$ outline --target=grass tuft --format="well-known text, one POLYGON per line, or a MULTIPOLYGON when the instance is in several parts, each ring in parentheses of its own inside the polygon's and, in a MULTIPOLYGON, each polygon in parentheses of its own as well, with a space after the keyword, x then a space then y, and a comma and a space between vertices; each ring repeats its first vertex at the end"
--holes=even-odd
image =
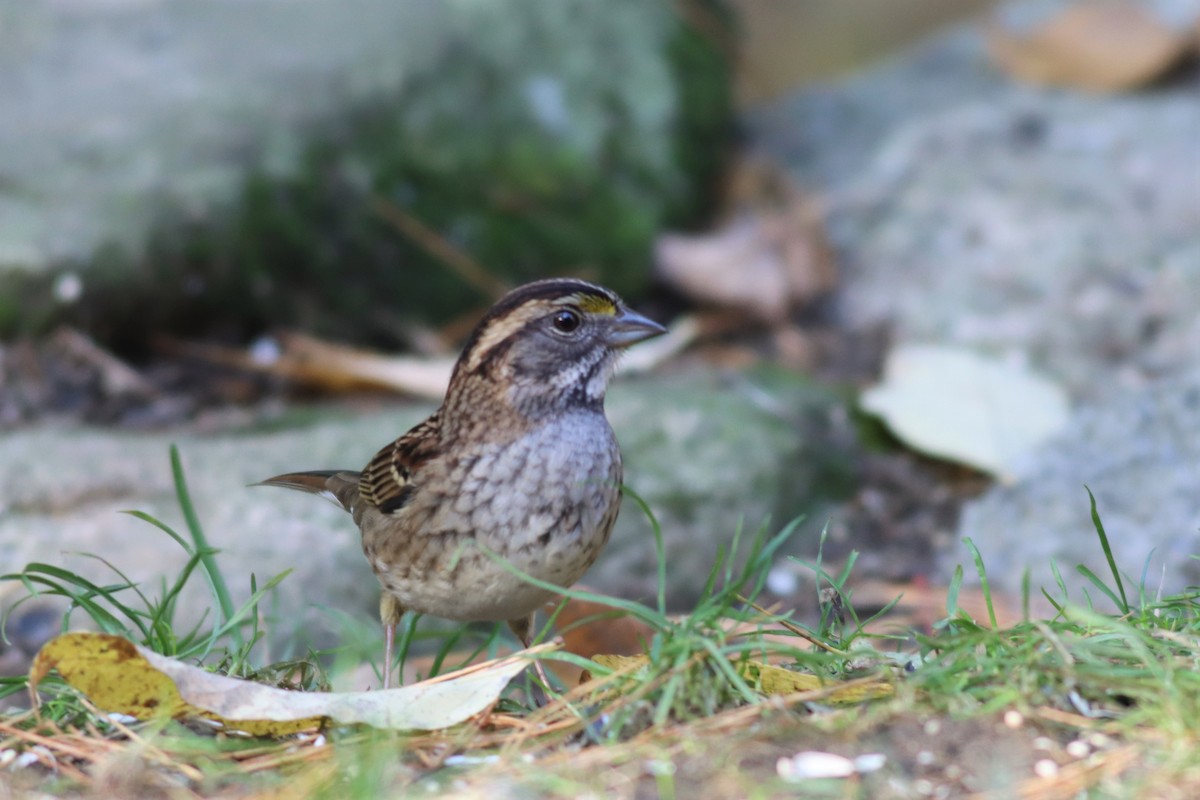
MULTIPOLYGON (((183 660, 207 663, 225 674, 242 677, 298 674, 309 686, 328 681, 314 661, 290 661, 255 667, 251 657, 264 635, 260 622, 259 606, 290 573, 290 569, 259 586, 255 575, 250 575, 250 593, 243 605, 235 607, 224 575, 215 557, 219 551, 209 546, 190 497, 177 447, 170 447, 170 460, 176 497, 186 525, 186 537, 162 521, 140 511, 124 512, 156 528, 176 542, 188 558, 174 578, 164 577, 155 596, 148 594, 119 568, 102 557, 87 553, 80 554, 102 563, 118 580, 101 585, 63 567, 39 562, 30 563, 20 572, 0 575, 0 581, 20 582, 28 594, 7 609, 0 623, 0 631, 20 604, 38 597, 60 597, 68 601, 61 623, 63 633, 71 629, 74 615, 82 612, 96 629, 106 633, 122 636, 155 652, 183 660), (185 588, 198 577, 204 581, 214 599, 212 619, 207 613, 189 629, 183 629, 178 618, 179 600, 185 588)), ((0 698, 26 689, 27 682, 24 676, 0 678, 0 698)), ((85 714, 86 710, 65 700, 49 706, 71 715, 85 714)), ((48 690, 64 689, 51 680, 42 685, 48 690)))
MULTIPOLYGON (((1020 796, 1081 796, 1104 780, 1104 797, 1155 796, 1161 787, 1200 786, 1194 755, 1200 750, 1200 587, 1167 596, 1147 589, 1148 564, 1143 564, 1136 593, 1129 592, 1089 489, 1093 526, 1112 578, 1109 584, 1082 565, 1076 568, 1092 588, 1113 603, 1116 615, 1071 599, 1058 565, 1050 563, 1056 587, 1040 590, 1053 613, 1039 619, 1027 570, 1022 577, 1019 621, 1007 628, 999 624, 1003 598, 991 584, 979 549, 966 538, 986 608, 986 622, 971 617, 962 566, 955 570, 945 597, 945 617, 919 630, 880 632, 900 597, 864 620, 853 606, 855 552, 835 569, 824 564, 824 531, 813 562, 801 561, 815 576, 821 612, 811 626, 759 604, 767 576, 800 519, 773 534, 765 524, 748 536, 739 528, 714 564, 700 599, 687 615, 667 614, 666 567, 662 530, 644 499, 627 492, 650 520, 658 559, 659 588, 652 606, 570 588, 564 598, 597 603, 646 625, 648 658, 607 667, 564 651, 545 656, 589 670, 594 681, 565 691, 540 708, 528 707, 521 692, 511 691, 488 717, 454 729, 404 737, 377 731, 333 729, 274 742, 216 737, 177 723, 124 726, 59 684, 36 717, 0 717, 1 746, 35 754, 69 781, 94 786, 112 757, 142 758, 171 787, 183 782, 202 795, 214 795, 250 777, 298 796, 376 796, 417 789, 429 791, 501 775, 505 786, 540 787, 551 795, 595 794, 596 781, 630 764, 656 765, 628 785, 662 793, 695 794, 706 786, 674 770, 687 748, 700 748, 714 764, 754 738, 767 720, 782 715, 792 731, 815 730, 821 748, 917 720, 967 720, 1012 712, 1059 745, 1096 734, 1096 769, 1062 773, 1083 776, 1057 794, 1021 789, 1020 796), (833 681, 884 680, 896 688, 894 696, 867 707, 830 705, 820 693, 770 699, 751 661, 777 663, 833 681), (1129 774, 1128 790, 1112 776, 1129 774)), ((67 598, 63 629, 81 612, 99 629, 124 636, 166 655, 202 662, 230 674, 311 689, 328 685, 317 656, 255 666, 255 648, 263 639, 259 607, 287 573, 260 585, 251 575, 249 598, 237 607, 188 493, 178 452, 171 448, 171 466, 184 523, 183 533, 141 512, 129 512, 172 538, 188 557, 180 571, 150 594, 101 558, 115 580, 99 584, 55 565, 36 563, 0 579, 19 582, 33 595, 67 598), (180 631, 178 605, 184 589, 201 579, 213 598, 211 615, 180 631)), ((425 645, 431 650, 430 675, 498 648, 499 629, 420 627, 413 616, 400 632, 399 653, 425 645)), ((795 793, 769 768, 754 774, 762 795, 795 793)), ((24 688, 24 677, 0 679, 0 696, 24 688)), ((889 774, 894 781, 925 767, 909 764, 889 774)), ((523 574, 529 582, 559 592, 555 587, 523 574)), ((746 765, 733 757, 737 775, 746 765)))

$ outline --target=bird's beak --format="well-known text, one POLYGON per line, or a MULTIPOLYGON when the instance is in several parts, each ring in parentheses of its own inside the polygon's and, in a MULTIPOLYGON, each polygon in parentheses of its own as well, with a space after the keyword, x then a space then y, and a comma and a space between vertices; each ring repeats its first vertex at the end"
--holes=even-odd
POLYGON ((659 323, 627 309, 621 309, 616 316, 607 338, 610 346, 622 348, 666 333, 667 329, 659 323))

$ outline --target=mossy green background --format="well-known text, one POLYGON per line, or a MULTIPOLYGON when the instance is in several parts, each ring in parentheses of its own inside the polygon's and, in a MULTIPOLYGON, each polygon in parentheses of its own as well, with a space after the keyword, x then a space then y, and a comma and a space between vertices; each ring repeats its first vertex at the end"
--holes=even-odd
POLYGON ((390 204, 426 226, 508 285, 558 273, 590 277, 634 296, 647 286, 653 237, 662 229, 700 225, 708 218, 731 132, 730 76, 722 36, 732 22, 716 3, 704 3, 705 31, 689 25, 668 3, 566 1, 545 4, 455 3, 440 54, 386 101, 346 110, 340 118, 308 131, 293 156, 266 154, 229 206, 201 217, 164 203, 143 256, 115 246, 101 249, 89 265, 61 265, 87 275, 87 303, 57 305, 48 289, 52 275, 5 288, 1 331, 36 330, 61 321, 77 324, 111 345, 135 350, 151 331, 243 339, 271 326, 293 326, 323 336, 388 345, 411 320, 438 323, 488 304, 492 299, 398 231, 374 209, 378 201, 390 204), (290 161, 282 171, 264 165, 290 161))

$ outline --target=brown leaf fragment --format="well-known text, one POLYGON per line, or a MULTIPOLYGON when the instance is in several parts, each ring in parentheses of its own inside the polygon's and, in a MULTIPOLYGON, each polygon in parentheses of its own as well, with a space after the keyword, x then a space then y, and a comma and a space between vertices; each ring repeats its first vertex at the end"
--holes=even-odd
POLYGON ((765 323, 778 323, 791 309, 805 305, 835 287, 837 277, 832 252, 825 233, 823 208, 818 198, 801 192, 777 166, 749 160, 732 171, 724 223, 711 232, 698 235, 670 233, 659 236, 655 246, 656 274, 663 282, 698 303, 742 310, 765 323))
MULTIPOLYGON (((564 651, 588 658, 601 654, 628 656, 644 654, 654 634, 649 625, 619 610, 600 603, 569 598, 555 618, 556 625, 564 642, 564 651)), ((581 682, 582 669, 572 664, 558 661, 548 661, 547 665, 565 685, 572 686, 581 682)), ((555 613, 558 604, 547 604, 547 613, 555 613)))
POLYGON ((1142 5, 1132 2, 1074 3, 1029 31, 1018 33, 1001 25, 992 26, 988 34, 988 46, 991 57, 1000 68, 1013 77, 1032 83, 1077 88, 1095 92, 1118 92, 1136 89, 1156 80, 1178 64, 1196 46, 1187 31, 1173 29, 1157 19, 1142 5))
POLYGON ((571 598, 556 615, 556 623, 564 642, 564 649, 586 658, 599 654, 634 655, 643 654, 654 635, 653 629, 646 623, 619 610, 601 603, 571 598))
POLYGON ((128 395, 142 397, 155 397, 158 393, 156 388, 137 371, 113 354, 96 343, 91 337, 76 329, 68 327, 61 327, 55 331, 50 340, 51 347, 56 350, 65 361, 74 362, 77 366, 94 374, 105 396, 128 395))
POLYGON ((392 391, 429 399, 441 399, 444 395, 453 365, 453 358, 435 359, 389 355, 345 345, 328 342, 298 332, 284 332, 254 351, 199 343, 172 343, 169 348, 177 354, 212 363, 265 374, 331 392, 343 392, 367 389, 392 391))

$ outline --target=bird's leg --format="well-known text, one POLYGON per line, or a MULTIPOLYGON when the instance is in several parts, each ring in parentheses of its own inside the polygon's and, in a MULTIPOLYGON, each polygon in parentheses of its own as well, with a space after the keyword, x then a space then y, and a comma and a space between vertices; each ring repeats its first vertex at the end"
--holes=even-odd
MULTIPOLYGON (((530 647, 533 636, 534 614, 529 616, 508 621, 509 627, 521 642, 524 648, 530 647)), ((541 682, 548 690, 551 686, 540 660, 534 662, 534 668, 541 682)))
POLYGON ((384 592, 380 598, 379 611, 385 634, 385 651, 383 669, 383 690, 390 687, 394 653, 395 631, 403 616, 404 610, 397 599, 391 594, 384 592))

